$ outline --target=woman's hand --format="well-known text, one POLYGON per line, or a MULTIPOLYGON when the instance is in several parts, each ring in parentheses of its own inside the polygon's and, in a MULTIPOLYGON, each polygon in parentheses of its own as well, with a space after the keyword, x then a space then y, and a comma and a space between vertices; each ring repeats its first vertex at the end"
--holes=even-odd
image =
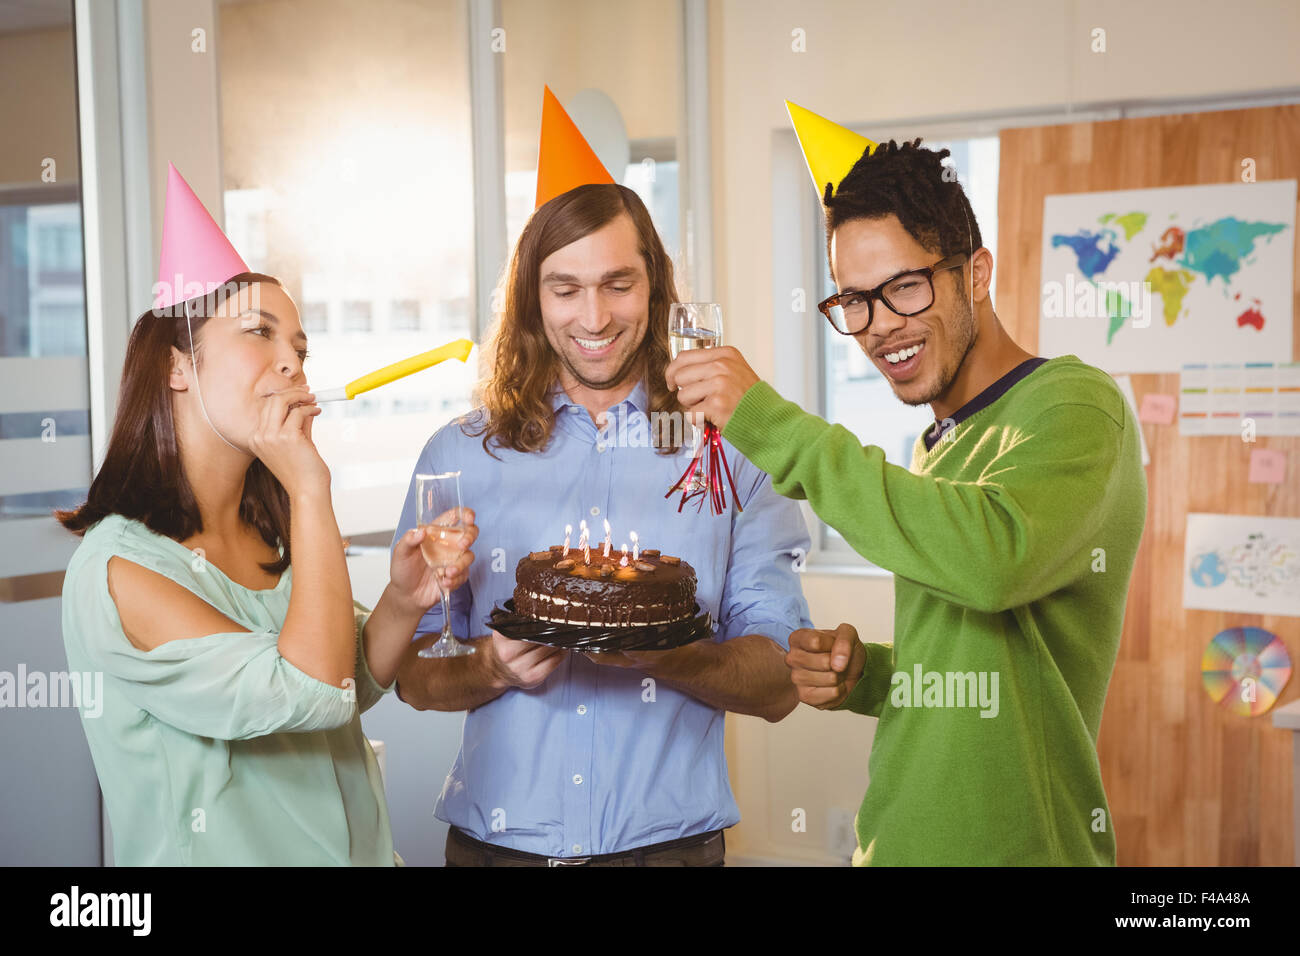
POLYGON ((394 596, 409 607, 417 607, 422 613, 439 600, 438 580, 449 594, 468 581, 468 570, 475 557, 471 549, 478 535, 474 510, 467 508, 461 508, 461 519, 465 526, 460 535, 459 545, 464 549, 451 567, 434 570, 428 563, 422 549, 426 536, 432 537, 441 533, 438 526, 453 523, 456 517, 454 508, 438 515, 433 525, 411 529, 400 538, 393 552, 390 564, 390 584, 394 592, 394 596))
POLYGON ((249 438, 249 448, 280 482, 292 499, 302 494, 322 491, 329 494, 330 474, 311 437, 311 420, 323 411, 305 385, 287 387, 264 399, 260 423, 249 438))

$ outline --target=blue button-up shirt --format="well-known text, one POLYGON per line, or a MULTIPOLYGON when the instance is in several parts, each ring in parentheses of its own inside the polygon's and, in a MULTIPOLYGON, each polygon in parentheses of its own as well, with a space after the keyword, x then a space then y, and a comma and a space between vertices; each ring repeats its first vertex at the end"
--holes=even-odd
MULTIPOLYGON (((603 521, 610 520, 614 553, 638 531, 640 547, 680 556, 697 570, 697 600, 715 619, 715 642, 758 633, 787 648, 790 631, 811 625, 798 574, 811 541, 797 504, 774 493, 769 477, 723 441, 744 511, 739 513, 728 488, 728 512, 718 516, 694 499, 678 513, 679 494, 664 495, 690 463, 690 442, 675 455, 660 455, 649 443, 647 392, 642 381, 600 427, 561 388, 552 393, 557 423, 547 449, 529 454, 493 446, 497 461, 455 421, 436 432, 419 455, 416 475, 459 470, 463 505, 475 510, 479 532, 468 582, 452 594, 452 624, 457 636, 483 636, 491 610, 513 597, 516 564, 528 554, 563 542, 565 524, 573 525, 572 547, 577 545, 579 521, 587 520, 593 552, 604 544, 603 521)), ((577 857, 618 852, 737 824, 740 815, 730 789, 724 752, 724 712, 632 669, 599 665, 572 651, 543 684, 529 690, 513 688, 466 714, 461 747, 435 808, 435 816, 486 842, 551 857, 577 857)), ((416 526, 414 476, 396 537, 416 526)), ((441 631, 441 602, 424 615, 416 636, 441 631)))

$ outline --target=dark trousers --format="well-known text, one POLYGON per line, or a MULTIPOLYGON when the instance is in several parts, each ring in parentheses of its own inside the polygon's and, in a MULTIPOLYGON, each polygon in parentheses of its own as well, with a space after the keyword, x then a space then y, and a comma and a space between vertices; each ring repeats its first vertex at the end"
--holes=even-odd
POLYGON ((721 830, 651 845, 613 854, 557 859, 497 846, 480 841, 451 825, 445 848, 446 866, 565 866, 580 865, 603 866, 725 866, 725 837, 721 830))

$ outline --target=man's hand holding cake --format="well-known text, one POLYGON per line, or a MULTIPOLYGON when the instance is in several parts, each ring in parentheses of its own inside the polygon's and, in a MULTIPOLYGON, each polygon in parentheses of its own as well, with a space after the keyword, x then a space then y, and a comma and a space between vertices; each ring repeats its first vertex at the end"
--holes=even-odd
MULTIPOLYGON (((476 654, 463 660, 463 669, 475 672, 466 678, 460 689, 462 696, 459 700, 447 699, 446 704, 459 703, 459 707, 445 706, 427 707, 418 702, 402 697, 418 709, 471 710, 495 698, 511 688, 530 690, 544 683, 555 669, 562 664, 568 653, 566 649, 508 638, 490 629, 488 635, 476 641, 476 654)), ((435 632, 419 638, 411 647, 416 651, 432 645, 438 637, 435 632)))

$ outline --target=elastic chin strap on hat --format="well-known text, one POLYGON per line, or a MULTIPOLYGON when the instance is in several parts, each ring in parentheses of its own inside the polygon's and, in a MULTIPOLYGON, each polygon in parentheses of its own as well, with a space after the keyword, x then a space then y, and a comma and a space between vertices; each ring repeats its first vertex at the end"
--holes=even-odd
POLYGON ((973 275, 974 271, 973 262, 973 233, 970 222, 970 218, 965 206, 962 206, 963 212, 966 219, 968 230, 968 263, 970 267, 969 300, 969 306, 973 316, 973 275))
POLYGON ((215 426, 208 415, 204 401, 196 363, 196 355, 190 320, 190 301, 185 301, 184 307, 190 346, 190 354, 196 388, 203 416, 212 431, 225 443, 234 450, 242 454, 249 454, 246 450, 240 448, 228 440, 215 426))

